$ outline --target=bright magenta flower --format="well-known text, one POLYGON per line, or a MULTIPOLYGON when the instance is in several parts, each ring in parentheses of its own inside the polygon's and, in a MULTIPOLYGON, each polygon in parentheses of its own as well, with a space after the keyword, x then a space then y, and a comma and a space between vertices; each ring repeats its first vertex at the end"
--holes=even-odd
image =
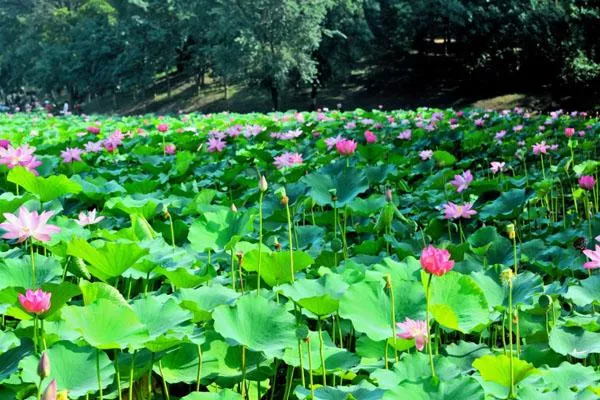
POLYGON ((473 177, 469 169, 460 175, 455 175, 453 180, 450 183, 456 188, 458 193, 460 193, 468 188, 469 184, 473 181, 473 177))
POLYGON ((22 242, 31 237, 37 240, 44 242, 49 241, 52 234, 57 233, 61 230, 58 226, 47 224, 48 219, 55 214, 51 211, 45 211, 40 214, 36 211, 29 212, 25 207, 20 206, 18 218, 15 214, 4 213, 6 221, 0 224, 0 228, 7 232, 2 237, 6 239, 18 239, 18 242, 22 242))
POLYGON ((587 190, 593 190, 594 187, 596 182, 594 176, 584 175, 579 178, 578 182, 580 187, 587 190))
POLYGON ((44 292, 40 289, 33 291, 28 288, 25 295, 21 294, 18 295, 18 299, 21 304, 26 311, 30 313, 36 314, 40 314, 46 312, 50 308, 51 304, 51 293, 44 292))
POLYGON ((431 245, 430 245, 422 250, 420 261, 422 268, 428 272, 438 276, 443 275, 454 267, 454 261, 450 259, 450 253, 445 249, 438 249, 431 245))
POLYGON ((167 144, 165 147, 165 153, 171 155, 176 153, 176 146, 173 144, 167 144))
POLYGON ((593 250, 589 249, 583 250, 584 256, 585 255, 591 260, 585 263, 584 263, 583 267, 587 269, 593 269, 600 268, 600 245, 595 245, 595 250, 593 250))
POLYGON ((96 135, 100 133, 100 128, 99 128, 96 126, 88 126, 87 129, 88 132, 96 135))
POLYGON ((416 348, 420 351, 422 351, 425 345, 428 335, 426 321, 418 320, 413 320, 407 317, 404 322, 396 324, 398 328, 403 331, 397 333, 397 336, 404 339, 414 339, 416 348))
POLYGON ((364 132, 364 136, 367 143, 370 144, 374 143, 377 141, 377 137, 372 131, 368 130, 364 132))
POLYGON ((74 161, 82 161, 81 159, 81 155, 84 151, 78 148, 67 148, 63 151, 61 151, 61 156, 63 160, 64 163, 71 163, 74 161))
POLYGON ((460 206, 452 202, 447 202, 444 206, 445 219, 457 219, 461 218, 470 219, 472 215, 478 214, 472 208, 472 203, 465 203, 464 205, 460 206))
POLYGON ((167 124, 162 123, 157 126, 157 130, 162 133, 167 132, 169 128, 167 124))
POLYGON ((353 140, 347 139, 342 139, 336 143, 336 149, 340 155, 350 155, 354 153, 357 147, 357 143, 353 140))

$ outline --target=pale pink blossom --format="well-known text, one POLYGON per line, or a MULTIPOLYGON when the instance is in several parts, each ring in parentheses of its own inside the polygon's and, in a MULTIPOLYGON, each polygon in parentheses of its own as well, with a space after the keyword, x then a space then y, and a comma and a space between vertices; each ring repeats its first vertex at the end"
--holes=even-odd
POLYGON ((428 337, 427 326, 426 321, 420 320, 413 320, 407 317, 404 322, 396 324, 398 329, 402 330, 396 334, 397 336, 404 339, 414 339, 417 350, 422 351, 425 345, 426 341, 428 337))
POLYGON ((505 168, 505 162, 501 162, 493 161, 491 164, 490 170, 491 170, 493 174, 495 174, 499 172, 503 172, 505 168))
POLYGON ((31 237, 32 238, 44 242, 51 240, 51 235, 57 233, 61 230, 58 226, 47 224, 47 220, 55 214, 51 211, 45 211, 40 214, 36 211, 29 212, 24 206, 20 206, 19 212, 18 216, 8 213, 3 214, 7 221, 0 224, 0 228, 6 231, 1 238, 8 239, 18 239, 17 242, 22 242, 31 237))
POLYGON ((470 219, 474 215, 478 213, 472 209, 472 203, 466 203, 463 205, 458 205, 452 202, 449 202, 444 205, 444 209, 445 219, 457 219, 461 218, 470 219))
POLYGON ((455 175, 453 180, 450 183, 456 188, 458 193, 460 193, 468 188, 468 187, 473 180, 473 177, 470 171, 471 170, 468 170, 459 175, 455 175))
POLYGON ((433 155, 433 151, 431 150, 424 150, 419 153, 419 156, 423 161, 431 159, 433 155))
POLYGON ((97 212, 95 208, 92 210, 87 212, 80 212, 78 216, 78 221, 74 221, 81 226, 83 227, 89 225, 95 224, 103 220, 105 216, 96 216, 97 212))
POLYGON ((81 156, 83 152, 84 151, 78 148, 66 148, 65 150, 61 151, 61 156, 64 163, 71 163, 75 161, 82 161, 81 156))
POLYGON ((210 137, 208 140, 208 144, 207 151, 210 152, 222 152, 226 145, 226 142, 221 139, 217 137, 210 137))
POLYGON ((587 269, 595 269, 600 268, 600 247, 599 245, 595 245, 595 250, 594 250, 589 249, 583 250, 584 255, 590 259, 591 260, 585 263, 584 263, 583 267, 587 269))

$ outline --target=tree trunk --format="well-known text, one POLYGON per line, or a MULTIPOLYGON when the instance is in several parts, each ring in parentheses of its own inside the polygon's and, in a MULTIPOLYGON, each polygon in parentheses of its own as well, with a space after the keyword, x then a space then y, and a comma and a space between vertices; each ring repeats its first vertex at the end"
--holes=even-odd
POLYGON ((171 97, 172 92, 171 85, 171 77, 169 73, 167 73, 167 77, 168 95, 169 100, 171 97))
POLYGON ((279 93, 277 87, 276 88, 273 84, 271 87, 271 94, 274 112, 279 110, 279 93))
POLYGON ((312 83, 311 94, 311 98, 310 111, 315 111, 317 108, 317 101, 318 85, 317 83, 314 79, 312 83))
POLYGON ((228 90, 228 85, 227 76, 225 76, 223 77, 224 89, 224 98, 226 103, 226 107, 227 111, 229 111, 229 107, 228 90))

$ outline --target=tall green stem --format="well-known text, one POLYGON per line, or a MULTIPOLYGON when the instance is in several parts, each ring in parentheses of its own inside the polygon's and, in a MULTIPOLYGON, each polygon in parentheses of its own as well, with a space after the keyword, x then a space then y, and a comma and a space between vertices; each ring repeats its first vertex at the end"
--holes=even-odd
POLYGON ((35 289, 36 285, 36 278, 35 267, 34 248, 33 239, 30 239, 30 254, 31 258, 32 274, 32 289, 35 289))
POLYGON ((99 390, 99 400, 103 400, 103 390, 101 377, 100 368, 100 349, 96 349, 96 362, 97 378, 99 390))
POLYGON ((324 342, 322 332, 322 322, 320 317, 319 316, 318 323, 318 328, 319 340, 321 364, 323 379, 323 385, 327 387, 326 376, 326 372, 327 374, 325 363, 324 346, 324 342))
POLYGON ((291 278, 292 284, 294 281, 294 268, 293 245, 292 226, 291 219, 291 215, 288 200, 286 199, 285 203, 287 218, 288 232, 288 236, 290 256, 290 268, 291 278))
POLYGON ((200 386, 202 370, 202 352, 201 345, 197 345, 198 365, 197 373, 196 386, 196 391, 200 391, 200 386))
POLYGON ((508 281, 508 291, 509 289, 508 297, 509 317, 508 315, 509 331, 509 355, 510 359, 509 363, 510 371, 510 389, 509 398, 515 398, 514 389, 514 376, 513 353, 513 339, 512 330, 513 323, 512 292, 512 276, 508 281))
POLYGON ((135 352, 134 350, 131 354, 131 358, 129 376, 128 400, 133 400, 133 388, 134 378, 135 356, 135 352))
POLYGON ((308 337, 306 341, 307 345, 308 356, 309 378, 311 395, 311 399, 315 399, 314 388, 314 384, 312 370, 312 359, 310 341, 310 337, 308 337))
POLYGON ((120 352, 116 349, 114 353, 115 361, 116 379, 118 395, 119 400, 122 400, 122 393, 121 384, 120 373, 118 357, 120 352))
POLYGON ((427 285, 426 294, 426 323, 427 337, 427 341, 429 356, 430 365, 432 377, 436 377, 433 361, 433 357, 431 339, 431 335, 429 319, 429 313, 430 309, 429 305, 430 301, 430 290, 433 274, 429 274, 427 285))
POLYGON ((258 259, 258 263, 257 272, 258 276, 257 283, 257 296, 260 292, 261 280, 261 275, 262 253, 263 231, 263 193, 261 190, 259 197, 259 236, 258 259))

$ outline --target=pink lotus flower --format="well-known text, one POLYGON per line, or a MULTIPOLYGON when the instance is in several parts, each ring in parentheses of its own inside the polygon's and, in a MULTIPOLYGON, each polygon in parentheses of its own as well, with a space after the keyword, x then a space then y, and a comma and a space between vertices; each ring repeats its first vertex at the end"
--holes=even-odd
POLYGON ((567 127, 569 128, 565 128, 564 132, 565 134, 565 136, 570 137, 574 136, 575 132, 575 129, 571 127, 567 127))
POLYGON ((18 299, 21 304, 26 311, 30 313, 37 314, 41 314, 45 312, 50 309, 51 303, 50 304, 51 297, 51 293, 45 293, 42 289, 38 289, 35 291, 28 289, 27 290, 25 295, 21 294, 18 295, 18 299))
POLYGON ((593 190, 594 187, 596 182, 595 183, 595 179, 593 176, 585 175, 579 178, 578 182, 580 187, 587 190, 593 190))
POLYGON ((469 169, 460 175, 455 175, 453 180, 450 183, 456 188, 458 193, 460 193, 468 188, 469 184, 473 181, 473 177, 469 169))
POLYGON ((533 152, 535 155, 542 154, 547 154, 547 152, 550 147, 551 146, 547 145, 545 141, 540 142, 542 143, 537 143, 532 146, 533 148, 533 152))
POLYGON ((431 150, 424 150, 419 153, 419 156, 423 161, 431 159, 433 155, 433 151, 431 150))
POLYGON ((162 123, 158 125, 157 126, 157 130, 162 133, 167 132, 169 128, 170 127, 166 124, 162 123))
POLYGON ((368 130, 364 132, 364 136, 367 143, 370 144, 374 143, 377 141, 377 137, 376 136, 372 131, 368 130))
POLYGON ((221 152, 225 148, 226 144, 227 143, 220 138, 216 137, 210 137, 208 140, 208 144, 207 151, 210 152, 221 152))
POLYGON ((345 139, 340 135, 335 136, 337 137, 332 137, 325 139, 325 143, 327 146, 327 150, 331 150, 332 148, 336 146, 337 142, 338 142, 345 139))
POLYGON ((61 151, 61 156, 63 160, 64 163, 71 163, 74 161, 82 161, 81 159, 81 155, 83 152, 81 149, 77 148, 67 148, 63 151, 61 151))
POLYGON ((499 172, 504 172, 505 162, 501 162, 493 161, 491 164, 490 170, 491 170, 493 174, 495 174, 499 172))
POLYGON ((167 144, 164 149, 166 155, 167 154, 172 155, 176 153, 176 146, 173 144, 167 144))
POLYGON ((396 324, 397 328, 403 330, 395 335, 399 337, 405 339, 414 339, 417 350, 422 351, 425 345, 428 335, 426 321, 418 320, 413 320, 407 317, 404 322, 396 324))
POLYGON ((412 136, 412 132, 411 129, 406 129, 397 136, 398 139, 405 140, 410 140, 412 136))
POLYGON ((88 132, 96 135, 100 133, 100 128, 96 126, 88 126, 87 129, 88 132))
POLYGON ((584 256, 585 255, 591 260, 585 263, 584 263, 583 267, 587 269, 593 269, 600 268, 600 247, 599 245, 595 245, 595 250, 588 249, 584 250, 583 249, 584 256))
POLYGON ((357 143, 353 140, 347 139, 342 139, 336 143, 336 149, 339 154, 344 155, 350 155, 354 153, 357 147, 357 143))
POLYGON ((18 239, 17 242, 22 242, 31 237, 34 239, 44 242, 49 241, 52 234, 57 233, 61 230, 58 226, 47 224, 48 219, 55 214, 51 211, 45 211, 40 214, 36 211, 30 212, 22 205, 19 210, 19 216, 8 213, 3 214, 7 221, 0 224, 0 228, 7 232, 1 238, 10 239, 18 239))
POLYGON ((37 175, 35 168, 41 164, 41 163, 34 154, 35 147, 31 147, 27 144, 26 144, 16 148, 9 144, 7 148, 0 148, 0 164, 4 164, 10 169, 11 169, 17 166, 23 166, 32 172, 37 175))
POLYGON ((475 120, 475 125, 478 127, 483 127, 484 125, 484 120, 482 118, 478 118, 480 119, 475 120))
POLYGON ((454 261, 450 259, 450 253, 445 249, 438 249, 431 245, 422 250, 420 261, 422 268, 428 272, 441 277, 443 275, 454 267, 454 261))
POLYGON ((495 134, 495 139, 501 141, 503 139, 507 132, 505 130, 501 130, 495 134))
POLYGON ((102 144, 102 142, 95 142, 89 141, 84 145, 85 149, 86 152, 91 153, 97 153, 101 151, 103 147, 102 144))
POLYGON ((77 221, 74 221, 78 224, 83 227, 89 225, 95 224, 99 222, 104 219, 104 216, 95 217, 97 212, 95 208, 93 210, 86 212, 88 213, 82 212, 80 212, 77 221))
POLYGON ((286 152, 274 158, 275 161, 273 163, 278 169, 282 169, 288 167, 293 167, 297 165, 301 165, 303 163, 303 159, 301 154, 297 153, 286 152))
POLYGON ((10 140, 0 139, 0 148, 7 149, 10 144, 10 140))
POLYGON ((55 379, 54 378, 46 388, 42 396, 41 400, 57 400, 57 384, 55 379))
POLYGON ((478 214, 475 210, 472 209, 472 203, 466 203, 460 206, 452 202, 447 202, 444 206, 445 219, 457 219, 461 218, 470 219, 472 215, 478 214))

